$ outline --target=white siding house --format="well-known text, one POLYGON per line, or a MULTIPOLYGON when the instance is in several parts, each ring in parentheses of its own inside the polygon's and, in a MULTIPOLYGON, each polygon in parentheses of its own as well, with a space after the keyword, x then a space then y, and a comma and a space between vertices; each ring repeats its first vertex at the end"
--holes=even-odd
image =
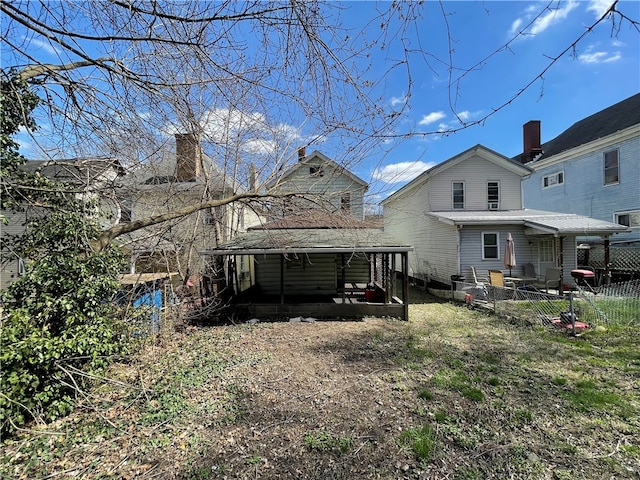
POLYGON ((608 235, 625 231, 626 227, 582 216, 522 209, 521 182, 532 172, 529 168, 481 145, 477 145, 423 173, 383 201, 385 232, 414 247, 414 251, 409 253, 409 275, 416 279, 448 285, 454 275, 462 275, 471 281, 471 266, 485 276, 489 269, 500 269, 515 276, 523 276, 523 264, 534 264, 538 278, 543 278, 546 268, 562 268, 565 282, 571 282, 570 271, 576 267, 576 236, 585 232, 595 235, 608 235), (513 272, 504 269, 503 258, 506 237, 510 233, 514 239, 517 255, 517 265, 513 272))
POLYGON ((276 200, 272 211, 272 219, 281 218, 293 214, 297 215, 306 211, 310 212, 317 211, 347 215, 357 220, 364 220, 364 195, 368 188, 368 184, 364 181, 317 150, 306 156, 304 149, 300 149, 297 163, 266 185, 267 193, 278 195, 291 193, 296 194, 295 198, 284 199, 280 201, 276 200))

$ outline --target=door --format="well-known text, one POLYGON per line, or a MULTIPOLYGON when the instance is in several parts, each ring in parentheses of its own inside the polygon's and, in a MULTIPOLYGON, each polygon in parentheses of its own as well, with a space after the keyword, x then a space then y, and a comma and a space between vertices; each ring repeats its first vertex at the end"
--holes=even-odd
POLYGON ((538 274, 540 278, 544 278, 545 274, 547 268, 557 268, 556 258, 555 237, 545 237, 538 240, 538 274))

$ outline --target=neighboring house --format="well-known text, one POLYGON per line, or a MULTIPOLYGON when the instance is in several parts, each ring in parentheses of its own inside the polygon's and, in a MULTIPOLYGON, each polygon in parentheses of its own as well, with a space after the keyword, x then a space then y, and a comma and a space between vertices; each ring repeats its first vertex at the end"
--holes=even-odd
MULTIPOLYGON (((523 199, 525 207, 530 208, 578 214, 630 227, 630 231, 616 236, 616 243, 634 244, 640 249, 640 93, 577 122, 552 140, 541 144, 540 121, 531 121, 524 125, 524 153, 515 158, 533 170, 531 175, 523 180, 523 199)), ((595 239, 581 236, 580 242, 602 242, 599 238, 595 239)))
POLYGON ((298 162, 281 174, 266 184, 267 193, 277 195, 291 193, 295 196, 273 201, 273 206, 271 210, 271 219, 281 218, 292 214, 296 215, 306 211, 310 214, 319 211, 345 214, 357 220, 364 220, 364 195, 368 188, 368 184, 364 181, 320 152, 316 151, 306 156, 305 149, 301 147, 298 151, 298 162))
POLYGON ((582 216, 523 209, 521 195, 521 181, 532 173, 529 168, 481 145, 477 145, 426 171, 383 201, 385 232, 414 247, 414 251, 409 254, 409 276, 422 281, 449 284, 454 275, 462 275, 471 280, 471 267, 485 274, 490 269, 505 270, 502 259, 507 234, 511 233, 514 240, 518 265, 513 274, 522 276, 524 264, 532 263, 539 278, 543 278, 547 268, 562 268, 565 284, 571 281, 570 271, 576 268, 576 236, 581 234, 606 235, 626 231, 626 227, 582 216))
MULTIPOLYGON (((171 212, 184 207, 211 200, 224 198, 244 191, 242 187, 217 166, 213 160, 204 154, 197 136, 190 134, 176 134, 176 152, 164 152, 160 161, 135 169, 122 179, 119 191, 120 203, 120 222, 127 222, 171 212)), ((172 221, 163 222, 117 239, 130 254, 130 273, 179 272, 181 277, 185 278, 192 274, 198 276, 211 269, 201 251, 233 238, 238 232, 245 230, 245 221, 256 223, 256 217, 240 203, 234 203, 199 211, 172 221)))
MULTIPOLYGON (((26 171, 36 173, 58 181, 67 183, 78 190, 77 196, 89 199, 99 199, 98 205, 95 212, 91 212, 106 226, 112 221, 111 217, 117 205, 113 188, 116 179, 122 175, 124 171, 119 161, 111 158, 78 158, 76 159, 50 160, 29 160, 19 168, 26 171)), ((3 252, 6 256, 0 265, 0 288, 4 289, 24 272, 25 259, 11 255, 10 246, 5 240, 9 237, 24 233, 26 220, 35 215, 42 215, 43 210, 32 205, 24 205, 20 212, 6 211, 1 212, 7 219, 7 224, 2 226, 0 233, 2 240, 3 252)))

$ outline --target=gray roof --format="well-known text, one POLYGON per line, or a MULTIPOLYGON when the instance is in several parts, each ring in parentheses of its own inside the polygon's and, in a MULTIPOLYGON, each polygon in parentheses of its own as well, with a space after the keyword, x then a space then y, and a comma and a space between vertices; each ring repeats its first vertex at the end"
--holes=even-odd
POLYGON ((403 244, 379 229, 274 229, 272 230, 253 230, 240 235, 233 240, 213 249, 203 252, 209 254, 269 254, 292 253, 343 253, 408 252, 414 248, 403 244))
MULTIPOLYGON (((542 144, 542 155, 536 161, 556 155, 563 152, 610 135, 640 123, 640 92, 577 122, 553 139, 542 144)), ((522 154, 514 158, 520 159, 522 154)))
POLYGON ((576 235, 607 235, 629 231, 629 227, 575 214, 550 212, 537 210, 524 209, 522 210, 494 211, 451 211, 429 212, 425 214, 443 222, 454 225, 521 225, 538 230, 542 233, 576 235))

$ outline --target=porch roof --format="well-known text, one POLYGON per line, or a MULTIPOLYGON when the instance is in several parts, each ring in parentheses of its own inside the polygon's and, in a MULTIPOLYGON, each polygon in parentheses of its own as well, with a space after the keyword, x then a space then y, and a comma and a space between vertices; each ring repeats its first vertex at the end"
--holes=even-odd
POLYGON ((628 227, 580 215, 525 209, 520 210, 494 211, 453 211, 427 212, 426 215, 448 224, 461 226, 470 225, 520 225, 531 230, 524 233, 533 234, 552 234, 581 235, 589 236, 594 235, 608 235, 630 231, 628 227))
POLYGON ((297 229, 280 229, 254 230, 243 233, 231 241, 202 253, 214 255, 246 255, 296 253, 399 253, 412 251, 413 247, 403 244, 379 229, 370 228, 348 229, 344 228, 324 229, 297 229))

